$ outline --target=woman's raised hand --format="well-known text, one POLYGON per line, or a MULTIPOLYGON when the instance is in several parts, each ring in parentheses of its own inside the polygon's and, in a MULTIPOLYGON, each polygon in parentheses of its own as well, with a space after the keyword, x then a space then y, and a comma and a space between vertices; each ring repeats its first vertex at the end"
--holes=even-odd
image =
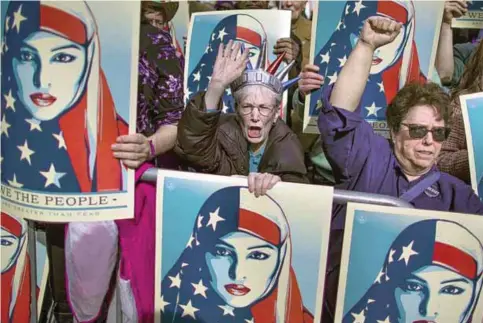
POLYGON ((231 39, 225 47, 222 42, 219 47, 211 79, 211 83, 216 83, 224 88, 226 88, 236 79, 241 76, 245 69, 248 62, 249 51, 247 50, 240 55, 241 43, 234 43, 231 39))

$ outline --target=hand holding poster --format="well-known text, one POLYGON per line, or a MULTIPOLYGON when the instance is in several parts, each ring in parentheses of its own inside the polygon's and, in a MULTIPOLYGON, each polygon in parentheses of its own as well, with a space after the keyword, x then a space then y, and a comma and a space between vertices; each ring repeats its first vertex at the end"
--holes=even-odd
POLYGON ((465 15, 458 18, 452 18, 451 28, 481 29, 483 28, 483 1, 468 1, 468 5, 467 12, 465 15))
POLYGON ((470 175, 472 187, 483 201, 483 141, 480 139, 483 138, 483 129, 481 126, 483 122, 483 92, 460 96, 461 109, 462 111, 465 128, 466 138, 468 153, 468 158, 470 166, 470 175))
POLYGON ((248 191, 246 178, 239 178, 164 171, 160 171, 158 175, 157 188, 155 303, 157 322, 184 322, 187 318, 201 322, 284 322, 315 323, 320 321, 330 226, 333 189, 328 187, 286 183, 279 183, 264 196, 257 197, 248 191))
POLYGON ((129 218, 133 215, 134 176, 133 171, 127 170, 113 154, 111 146, 121 134, 135 133, 139 22, 139 2, 127 2, 114 6, 108 2, 87 1, 2 1, 3 35, 2 58, 1 177, 2 209, 8 214, 35 220, 61 222, 129 218), (118 39, 129 39, 127 43, 118 39))
POLYGON ((483 304, 481 297, 483 274, 483 223, 480 215, 473 215, 357 204, 349 203, 347 214, 335 322, 365 322, 481 322, 483 318, 483 304))
POLYGON ((402 24, 401 32, 394 41, 379 48, 374 53, 370 75, 360 104, 363 117, 382 135, 388 137, 389 133, 385 116, 386 106, 403 86, 410 82, 424 82, 428 79, 432 79, 433 68, 443 11, 444 2, 434 1, 414 1, 410 0, 398 1, 323 1, 317 2, 314 11, 312 37, 311 62, 320 68, 319 74, 325 76, 325 83, 321 89, 313 92, 305 99, 304 133, 318 133, 317 118, 321 105, 320 97, 323 90, 334 84, 340 71, 359 39, 359 33, 366 19, 372 16, 388 17, 402 24))
MULTIPOLYGON (((220 43, 226 44, 231 40, 244 45, 245 50, 250 51, 250 64, 254 69, 260 59, 266 59, 265 66, 267 66, 277 58, 272 49, 278 39, 290 37, 290 27, 291 15, 290 11, 274 10, 232 10, 228 11, 196 13, 192 15, 190 25, 188 37, 188 46, 186 54, 185 75, 185 92, 186 102, 198 92, 206 90, 211 79, 214 64, 220 43)), ((231 94, 231 90, 227 88, 223 97, 223 112, 234 112, 234 100, 231 94)), ((282 117, 286 115, 282 109, 282 117)), ((283 62, 280 71, 285 66, 283 62)), ((286 102, 286 93, 283 101, 286 102)))

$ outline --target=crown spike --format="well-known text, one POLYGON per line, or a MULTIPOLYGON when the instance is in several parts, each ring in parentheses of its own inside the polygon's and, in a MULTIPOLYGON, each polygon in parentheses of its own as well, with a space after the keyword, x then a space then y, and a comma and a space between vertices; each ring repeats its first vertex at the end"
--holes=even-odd
POLYGON ((267 52, 266 47, 267 49, 267 43, 265 39, 262 44, 262 48, 260 54, 256 67, 256 69, 265 69, 265 67, 267 56, 267 52))
POLYGON ((281 70, 275 74, 275 78, 276 76, 280 81, 283 80, 290 70, 294 65, 295 64, 295 60, 291 60, 293 61, 288 64, 281 70))
POLYGON ((289 88, 299 81, 300 77, 301 76, 298 76, 294 78, 282 83, 282 85, 283 91, 287 90, 289 88))
POLYGON ((277 71, 285 56, 286 52, 284 52, 278 56, 275 61, 272 62, 267 69, 267 72, 273 75, 274 75, 276 71, 277 71))

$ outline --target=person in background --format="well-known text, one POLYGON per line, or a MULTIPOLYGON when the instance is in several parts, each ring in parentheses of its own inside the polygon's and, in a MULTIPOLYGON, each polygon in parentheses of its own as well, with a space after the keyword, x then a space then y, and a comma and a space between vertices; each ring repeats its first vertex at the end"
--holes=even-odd
POLYGON ((160 156, 174 148, 177 130, 177 123, 180 118, 184 108, 183 95, 183 78, 184 62, 177 56, 170 33, 163 30, 164 24, 174 16, 178 8, 178 2, 165 2, 143 1, 141 18, 139 68, 138 97, 138 108, 136 128, 138 133, 130 135, 121 136, 117 138, 117 143, 112 146, 114 156, 120 159, 126 167, 135 169, 145 162, 155 160, 156 165, 165 167, 169 166, 176 167, 173 163, 160 156))
MULTIPOLYGON (((308 1, 290 1, 284 0, 280 2, 282 10, 291 10, 292 14, 291 39, 284 39, 278 40, 273 53, 278 53, 287 52, 286 57, 296 57, 296 62, 295 67, 289 73, 289 78, 294 78, 301 73, 302 66, 308 65, 310 57, 312 22, 302 15, 308 1)), ((298 137, 302 145, 306 159, 306 164, 309 165, 309 177, 312 183, 323 184, 333 184, 324 178, 331 177, 330 170, 330 166, 323 167, 326 160, 321 153, 320 136, 313 134, 307 134, 303 133, 303 114, 304 108, 303 104, 297 104, 299 100, 294 100, 294 94, 298 94, 296 87, 289 89, 288 111, 287 122, 298 137), (318 170, 324 170, 329 168, 329 171, 323 176, 318 175, 318 170)))
POLYGON ((280 55, 285 52, 284 60, 288 63, 295 59, 296 63, 289 74, 290 78, 294 78, 300 74, 303 65, 304 66, 309 63, 310 55, 311 33, 312 26, 310 21, 304 17, 303 12, 307 1, 291 1, 283 0, 281 3, 281 10, 291 10, 291 38, 283 38, 278 40, 274 47, 274 54, 280 55))
POLYGON ((249 51, 245 50, 240 56, 241 44, 230 40, 226 47, 220 43, 210 83, 206 92, 199 92, 188 104, 179 123, 178 136, 175 151, 200 172, 227 176, 236 175, 248 176, 248 187, 258 195, 262 195, 279 181, 308 183, 302 150, 297 137, 279 117, 279 110, 282 94, 286 87, 281 81, 293 63, 280 71, 277 76, 273 75, 281 63, 281 56, 265 70, 265 55, 261 55, 255 69, 246 69, 249 51), (222 113, 222 95, 230 85, 236 104, 236 113, 222 113))
POLYGON ((201 12, 214 11, 215 11, 215 6, 210 3, 206 2, 194 1, 188 1, 189 8, 189 12, 190 20, 193 13, 201 12))
POLYGON ((235 9, 235 5, 236 3, 235 1, 231 1, 219 0, 218 2, 217 0, 214 6, 215 10, 220 11, 227 10, 231 10, 235 9))
MULTIPOLYGON (((77 322, 105 322, 115 284, 119 281, 122 310, 125 317, 133 322, 138 315, 152 315, 153 309, 137 308, 141 298, 149 298, 145 293, 139 297, 137 293, 144 285, 131 287, 131 280, 137 264, 145 266, 143 275, 151 277, 147 271, 152 270, 154 280, 154 269, 145 263, 134 260, 132 248, 136 249, 138 254, 154 249, 154 216, 138 218, 143 206, 143 200, 137 184, 135 193, 136 203, 136 218, 132 220, 70 223, 65 235, 66 279, 66 290, 72 312, 77 322), (121 262, 119 276, 115 270, 118 263, 119 247, 121 259, 126 260, 121 262), (96 262, 96 266, 92 266, 93 258, 96 262)), ((169 32, 163 30, 166 21, 170 20, 176 11, 178 4, 169 2, 143 1, 141 7, 141 19, 139 57, 138 101, 136 126, 137 134, 119 136, 111 148, 114 157, 119 159, 125 167, 133 169, 146 168, 147 162, 151 162, 165 168, 178 165, 166 165, 165 154, 173 148, 176 138, 178 121, 184 108, 183 99, 183 62, 177 55, 169 32)), ((140 178, 136 172, 136 182, 140 178)))
POLYGON ((250 0, 248 1, 235 1, 235 8, 239 10, 243 10, 260 9, 269 9, 269 1, 254 1, 250 0))
POLYGON ((459 98, 460 94, 461 95, 483 92, 483 43, 480 42, 475 52, 469 61, 458 85, 453 91, 451 96, 454 111, 451 132, 447 140, 443 143, 437 166, 442 170, 470 184, 470 172, 467 146, 464 123, 459 98))
POLYGON ((443 85, 450 87, 454 87, 458 85, 466 65, 470 59, 475 50, 477 45, 471 42, 453 45, 453 31, 451 25, 452 18, 459 18, 468 12, 468 1, 464 0, 446 0, 445 5, 443 19, 441 26, 438 46, 436 56, 435 66, 443 85))
MULTIPOLYGON (((360 115, 360 101, 366 86, 375 50, 395 40, 401 30, 401 24, 387 18, 373 16, 365 21, 358 41, 341 71, 334 86, 327 87, 322 96, 322 105, 318 123, 325 154, 332 167, 338 188, 349 190, 393 196, 413 204, 416 208, 475 214, 483 214, 483 204, 468 185, 448 174, 439 171, 435 165, 443 142, 450 132, 452 108, 448 97, 442 88, 433 83, 423 84, 409 83, 400 90, 387 108, 387 120, 390 131, 390 138, 386 139, 376 134, 371 126, 360 115)), ((330 241, 326 291, 325 314, 329 317, 333 316, 336 296, 345 221, 345 206, 338 205, 334 207, 330 241)), ((304 68, 299 86, 300 91, 308 92, 317 86, 307 86, 307 79, 318 85, 322 82, 317 66, 309 65, 304 68)))

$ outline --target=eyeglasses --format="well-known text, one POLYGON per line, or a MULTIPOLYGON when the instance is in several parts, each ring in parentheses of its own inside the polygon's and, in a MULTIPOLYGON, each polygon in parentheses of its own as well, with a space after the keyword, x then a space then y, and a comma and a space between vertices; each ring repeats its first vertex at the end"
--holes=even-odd
POLYGON ((450 132, 450 128, 444 127, 435 127, 431 129, 427 129, 426 126, 419 125, 415 124, 408 124, 402 123, 402 125, 406 126, 409 130, 409 136, 414 139, 421 139, 425 137, 430 131, 432 134, 433 139, 437 142, 441 142, 445 141, 448 137, 450 132))
POLYGON ((274 111, 274 107, 258 106, 244 105, 240 107, 240 111, 242 115, 247 115, 251 113, 253 109, 257 108, 260 114, 265 117, 270 116, 270 114, 274 111))

